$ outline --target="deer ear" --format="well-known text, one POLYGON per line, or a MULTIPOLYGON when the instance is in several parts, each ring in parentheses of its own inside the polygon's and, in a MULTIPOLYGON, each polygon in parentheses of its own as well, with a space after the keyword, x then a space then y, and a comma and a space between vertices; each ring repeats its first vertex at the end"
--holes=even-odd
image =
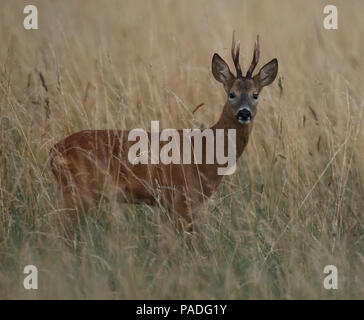
POLYGON ((216 80, 220 82, 224 85, 226 91, 228 81, 229 81, 234 78, 234 77, 229 68, 227 64, 219 55, 215 53, 212 60, 212 72, 216 80))
POLYGON ((262 87, 266 86, 272 83, 276 77, 278 70, 278 60, 275 58, 262 67, 257 75, 254 76, 254 80, 258 82, 261 88, 262 87))

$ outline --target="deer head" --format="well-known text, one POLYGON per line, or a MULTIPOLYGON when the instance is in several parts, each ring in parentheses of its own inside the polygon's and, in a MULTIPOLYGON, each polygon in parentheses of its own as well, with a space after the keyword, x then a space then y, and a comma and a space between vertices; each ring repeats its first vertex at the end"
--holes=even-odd
POLYGON ((226 110, 234 121, 236 121, 240 124, 246 124, 251 122, 254 118, 256 114, 259 95, 262 88, 272 83, 277 75, 278 67, 278 60, 275 58, 263 66, 257 74, 253 76, 254 70, 259 60, 260 53, 259 40, 259 35, 256 39, 253 57, 251 64, 245 76, 242 75, 242 71, 239 62, 240 41, 236 43, 235 32, 233 32, 232 48, 231 52, 236 71, 236 76, 231 72, 227 64, 219 55, 215 53, 212 60, 212 72, 216 80, 222 83, 227 94, 226 110))

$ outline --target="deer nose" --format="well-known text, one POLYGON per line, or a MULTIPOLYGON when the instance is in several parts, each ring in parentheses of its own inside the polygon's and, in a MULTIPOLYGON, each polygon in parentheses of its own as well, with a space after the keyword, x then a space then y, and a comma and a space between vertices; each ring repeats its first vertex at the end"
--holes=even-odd
POLYGON ((250 108, 246 107, 240 109, 237 114, 236 117, 238 121, 238 122, 243 123, 249 123, 251 120, 252 116, 250 108))

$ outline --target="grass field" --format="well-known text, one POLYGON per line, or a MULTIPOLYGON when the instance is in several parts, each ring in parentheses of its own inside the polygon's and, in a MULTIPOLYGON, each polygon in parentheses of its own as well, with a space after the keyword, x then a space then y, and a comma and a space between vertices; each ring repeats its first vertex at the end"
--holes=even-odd
POLYGON ((24 7, 29 1, 1 0, 0 8, 0 298, 109 299, 335 299, 364 299, 364 133, 363 129, 364 75, 363 1, 329 1, 339 8, 339 30, 325 30, 322 24, 325 1, 233 1, 203 0, 169 1, 79 0, 31 1, 39 9, 39 31, 23 29, 24 7), (179 235, 156 207, 101 204, 98 211, 82 219, 82 225, 74 241, 64 238, 54 225, 54 217, 60 213, 55 181, 50 170, 48 152, 52 145, 69 134, 86 128, 111 129, 150 128, 150 120, 160 120, 162 128, 210 127, 218 118, 226 98, 223 88, 211 75, 211 57, 216 51, 232 65, 230 55, 231 35, 234 28, 241 41, 241 63, 244 71, 250 64, 255 37, 259 33, 261 41, 261 56, 258 68, 276 56, 279 62, 278 76, 273 84, 262 92, 252 135, 234 175, 225 177, 218 191, 200 215, 202 229, 199 235, 188 239, 179 235), (39 290, 24 290, 24 266, 30 264, 38 266, 39 290), (325 265, 334 265, 338 268, 339 290, 326 290, 323 286, 325 265), (200 103, 206 104, 193 115, 192 110, 200 103))

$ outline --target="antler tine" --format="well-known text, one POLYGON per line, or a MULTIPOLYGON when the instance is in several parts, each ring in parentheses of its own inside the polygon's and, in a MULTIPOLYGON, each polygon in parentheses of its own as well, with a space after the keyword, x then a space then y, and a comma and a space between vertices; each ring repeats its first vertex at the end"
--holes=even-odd
POLYGON ((250 66, 247 72, 246 77, 250 78, 252 75, 255 68, 258 63, 260 55, 259 34, 258 36, 257 34, 257 39, 255 43, 254 52, 253 58, 250 66))
POLYGON ((232 53, 232 59, 234 63, 237 75, 237 77, 242 77, 242 73, 241 68, 239 62, 240 45, 240 41, 236 42, 235 31, 234 29, 233 33, 232 42, 231 55, 232 53))

